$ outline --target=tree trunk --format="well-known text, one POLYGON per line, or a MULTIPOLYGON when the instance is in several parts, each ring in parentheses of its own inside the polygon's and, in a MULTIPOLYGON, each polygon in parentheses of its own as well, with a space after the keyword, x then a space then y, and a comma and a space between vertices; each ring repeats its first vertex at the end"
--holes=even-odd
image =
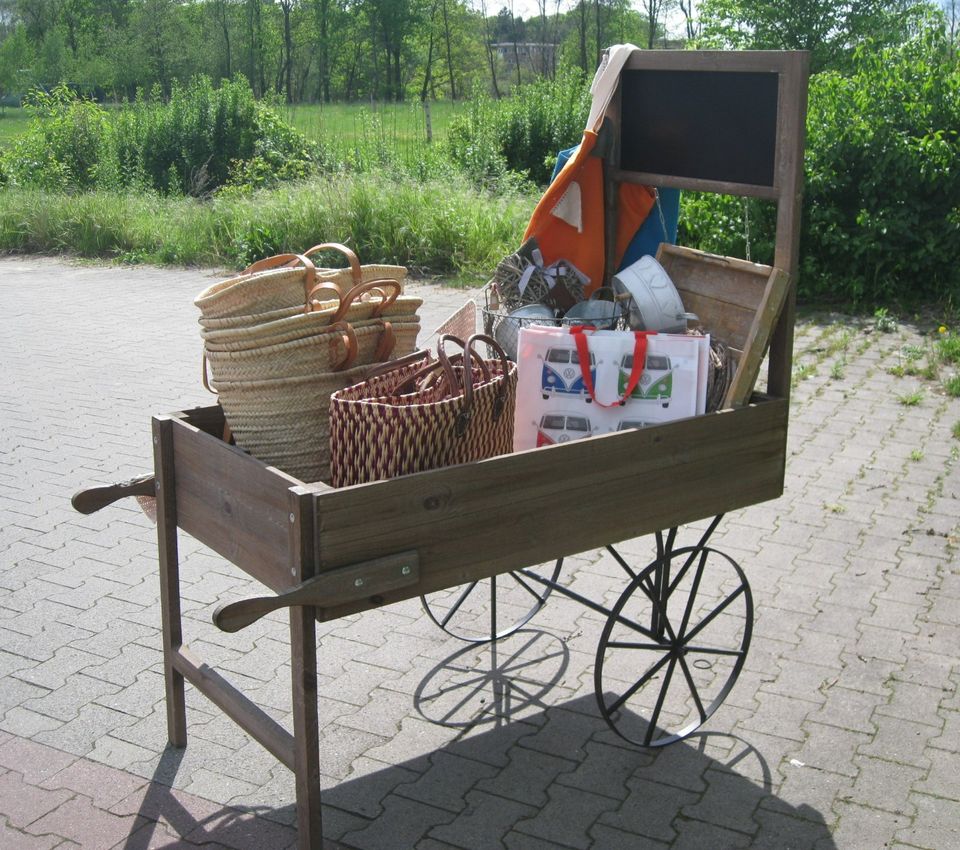
POLYGON ((447 0, 443 0, 442 11, 444 25, 446 56, 448 69, 451 100, 456 100, 457 94, 456 94, 454 70, 452 60, 451 41, 447 5, 447 0))
POLYGON ((586 21, 586 4, 587 0, 580 0, 579 8, 580 16, 579 41, 580 55, 580 65, 585 73, 589 71, 586 49, 587 28, 586 21))

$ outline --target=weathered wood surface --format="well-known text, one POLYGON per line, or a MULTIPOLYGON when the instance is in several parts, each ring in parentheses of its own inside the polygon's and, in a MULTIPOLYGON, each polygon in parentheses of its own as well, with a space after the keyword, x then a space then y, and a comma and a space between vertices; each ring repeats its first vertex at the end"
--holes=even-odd
MULTIPOLYGON (((420 585, 383 593, 383 602, 391 602, 711 516, 781 495, 786 445, 787 406, 778 399, 747 407, 634 431, 615 434, 341 490, 325 489, 315 495, 318 565, 320 571, 410 549, 419 551, 420 585)), ((368 599, 328 609, 328 619, 375 606, 368 599)))
POLYGON ((680 246, 661 244, 656 257, 676 286, 686 310, 697 314, 703 328, 730 348, 741 351, 735 372, 723 404, 727 407, 738 407, 746 403, 752 391, 789 288, 789 278, 782 270, 738 259, 718 256, 680 246))
MULTIPOLYGON (((176 468, 176 492, 177 524, 184 530, 275 591, 286 589, 294 583, 290 572, 288 549, 289 517, 288 490, 302 482, 266 465, 191 423, 191 418, 198 419, 198 411, 191 411, 189 415, 177 416, 172 419, 174 460, 176 468)), ((206 421, 213 422, 213 415, 206 415, 206 421)))

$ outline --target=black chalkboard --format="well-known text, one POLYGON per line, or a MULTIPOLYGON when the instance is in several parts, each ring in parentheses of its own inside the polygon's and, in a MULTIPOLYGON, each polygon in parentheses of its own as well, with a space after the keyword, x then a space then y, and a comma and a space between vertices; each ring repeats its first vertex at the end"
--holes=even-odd
POLYGON ((621 73, 621 145, 620 166, 623 170, 769 187, 774 185, 774 172, 779 75, 771 72, 745 72, 626 70, 621 73))

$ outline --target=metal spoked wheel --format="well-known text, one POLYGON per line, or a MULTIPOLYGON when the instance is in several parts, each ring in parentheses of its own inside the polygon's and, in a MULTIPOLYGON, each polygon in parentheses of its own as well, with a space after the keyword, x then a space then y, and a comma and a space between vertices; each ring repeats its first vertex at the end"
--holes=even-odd
POLYGON ((595 670, 595 689, 601 713, 613 730, 627 741, 647 747, 665 746, 692 734, 716 711, 735 683, 745 660, 752 632, 753 604, 748 582, 740 566, 731 557, 702 545, 664 551, 631 582, 610 612, 598 646, 595 670))
MULTIPOLYGON (((434 622, 448 634, 470 643, 483 643, 506 637, 526 625, 544 605, 552 590, 549 585, 542 585, 524 576, 523 571, 513 571, 421 596, 424 609, 434 622)), ((563 561, 562 557, 556 561, 548 581, 555 583, 559 576, 563 561)))

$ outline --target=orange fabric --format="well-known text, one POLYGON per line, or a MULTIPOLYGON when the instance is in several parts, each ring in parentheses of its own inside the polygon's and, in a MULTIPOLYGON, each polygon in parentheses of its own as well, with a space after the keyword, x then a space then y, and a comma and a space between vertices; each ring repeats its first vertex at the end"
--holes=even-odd
MULTIPOLYGON (((603 284, 604 272, 604 227, 605 215, 602 159, 590 155, 597 142, 597 133, 587 130, 584 134, 578 151, 570 158, 539 201, 524 234, 524 241, 535 236, 546 266, 561 259, 568 261, 591 280, 585 290, 588 295, 603 284), (554 215, 553 211, 574 182, 579 184, 580 194, 581 229, 554 215)), ((614 262, 618 265, 633 236, 648 214, 654 203, 654 196, 649 188, 635 184, 620 184, 618 191, 618 222, 614 262)))

